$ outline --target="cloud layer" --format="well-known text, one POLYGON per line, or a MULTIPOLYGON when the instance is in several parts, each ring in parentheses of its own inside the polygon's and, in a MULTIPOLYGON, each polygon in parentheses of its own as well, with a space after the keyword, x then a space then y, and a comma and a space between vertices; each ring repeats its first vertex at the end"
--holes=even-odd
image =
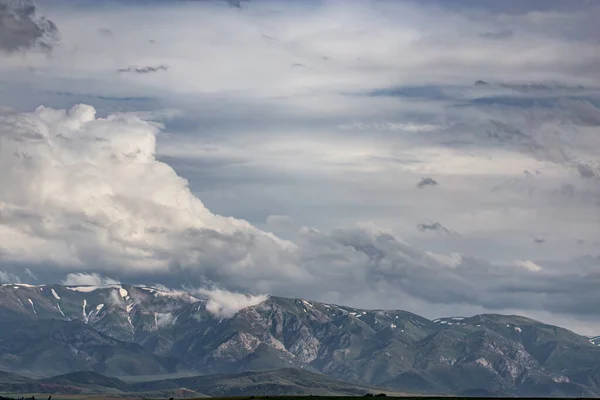
POLYGON ((118 284, 119 282, 113 279, 100 276, 98 273, 69 273, 61 283, 65 285, 82 286, 101 286, 118 284))
MULTIPOLYGON (((423 311, 435 304, 492 310, 507 309, 538 310, 596 316, 598 296, 592 274, 593 264, 573 264, 569 273, 555 265, 547 266, 528 261, 514 261, 510 264, 495 264, 458 254, 444 255, 418 250, 391 233, 373 226, 358 226, 335 230, 329 233, 303 227, 290 242, 255 228, 245 221, 212 214, 188 189, 187 184, 172 168, 155 158, 155 139, 161 125, 141 119, 138 114, 115 114, 98 119, 92 106, 78 105, 67 111, 40 107, 34 113, 8 114, 0 119, 0 167, 6 172, 0 192, 0 250, 4 262, 28 263, 35 272, 50 265, 69 273, 65 281, 70 284, 105 284, 111 282, 95 273, 73 273, 84 269, 120 275, 125 280, 150 280, 162 274, 191 273, 198 282, 215 282, 236 290, 313 297, 342 302, 356 302, 362 297, 363 306, 405 306, 423 311), (585 274, 587 281, 575 284, 585 274), (559 293, 550 298, 546 293, 559 293)), ((249 297, 216 290, 202 292, 211 299, 212 311, 225 317, 247 304, 262 301, 263 297, 249 297)))

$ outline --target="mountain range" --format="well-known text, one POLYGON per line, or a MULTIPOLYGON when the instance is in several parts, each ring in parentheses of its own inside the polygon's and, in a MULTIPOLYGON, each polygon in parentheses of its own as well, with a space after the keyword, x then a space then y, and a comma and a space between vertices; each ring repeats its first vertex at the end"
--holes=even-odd
POLYGON ((85 391, 171 393, 175 390, 187 390, 191 396, 236 395, 257 391, 261 394, 358 394, 377 389, 390 392, 444 394, 585 397, 600 395, 600 339, 581 336, 562 328, 541 323, 524 317, 486 314, 472 317, 453 317, 430 320, 403 310, 366 310, 300 299, 273 297, 225 316, 208 299, 188 292, 130 285, 82 286, 5 284, 0 287, 0 371, 0 385, 8 391, 40 390, 49 387, 70 387, 85 391))

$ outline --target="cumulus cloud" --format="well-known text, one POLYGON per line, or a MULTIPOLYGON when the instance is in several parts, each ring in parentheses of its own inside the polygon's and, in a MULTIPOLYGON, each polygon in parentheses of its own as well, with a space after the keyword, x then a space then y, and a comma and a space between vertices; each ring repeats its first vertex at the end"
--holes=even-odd
POLYGON ((53 22, 42 17, 38 18, 35 16, 36 10, 32 1, 28 0, 0 0, 0 50, 11 52, 30 49, 36 47, 47 50, 51 49, 58 39, 58 30, 56 26, 53 22))
POLYGON ((190 192, 186 181, 178 176, 169 166, 155 159, 156 134, 160 126, 142 120, 136 115, 115 114, 105 118, 96 118, 94 108, 79 104, 68 111, 39 108, 33 113, 8 116, 0 119, 1 167, 12 174, 5 178, 0 192, 1 241, 0 248, 8 258, 51 261, 64 266, 91 267, 87 260, 97 256, 97 265, 120 269, 124 267, 145 270, 161 270, 201 265, 208 269, 247 268, 263 263, 271 265, 277 254, 290 245, 272 235, 260 231, 245 221, 214 215, 190 192))
POLYGON ((205 296, 208 300, 206 304, 206 310, 215 316, 221 318, 229 318, 231 317, 241 310, 261 303, 268 299, 268 295, 251 295, 232 292, 216 288, 211 289, 201 289, 197 290, 198 294, 205 296))
POLYGON ((68 285, 97 286, 103 286, 108 285, 119 284, 119 282, 111 278, 101 276, 97 273, 69 273, 62 282, 64 285, 68 285))

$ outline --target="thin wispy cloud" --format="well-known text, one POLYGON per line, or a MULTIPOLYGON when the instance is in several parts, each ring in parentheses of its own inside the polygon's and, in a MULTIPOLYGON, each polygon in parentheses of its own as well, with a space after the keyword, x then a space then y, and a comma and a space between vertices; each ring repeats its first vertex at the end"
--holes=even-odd
POLYGON ((162 71, 167 71, 168 67, 165 65, 160 65, 158 66, 133 67, 131 66, 126 68, 122 68, 118 70, 118 72, 127 73, 147 74, 162 71))

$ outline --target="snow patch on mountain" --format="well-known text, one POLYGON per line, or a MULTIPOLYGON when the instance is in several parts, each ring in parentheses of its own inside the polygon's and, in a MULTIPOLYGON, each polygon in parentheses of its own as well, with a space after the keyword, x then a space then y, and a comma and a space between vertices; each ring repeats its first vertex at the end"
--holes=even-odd
POLYGON ((475 360, 476 363, 487 369, 492 370, 493 370, 492 365, 484 358, 479 358, 475 360))
POLYGON ((30 299, 28 299, 29 302, 31 306, 34 313, 35 314, 37 314, 37 312, 34 305, 33 301, 30 299))
POLYGON ((120 286, 118 285, 107 285, 103 286, 67 286, 66 289, 77 292, 84 293, 88 293, 96 291, 96 290, 114 288, 120 288, 120 286))
POLYGON ((64 318, 65 317, 66 317, 64 313, 61 308, 59 303, 56 304, 58 310, 64 318))
POLYGON ((88 323, 88 316, 86 312, 87 302, 86 298, 85 300, 84 298, 82 306, 82 311, 83 319, 85 323, 88 323))

